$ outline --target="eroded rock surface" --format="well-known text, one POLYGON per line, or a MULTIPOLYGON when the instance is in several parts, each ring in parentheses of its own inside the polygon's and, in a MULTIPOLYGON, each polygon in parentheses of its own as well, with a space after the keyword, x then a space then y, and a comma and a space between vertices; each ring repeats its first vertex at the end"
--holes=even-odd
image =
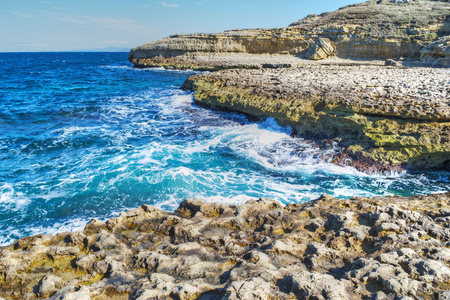
POLYGON ((361 198, 339 200, 327 195, 308 203, 283 206, 277 201, 266 199, 253 200, 239 206, 230 204, 208 203, 195 199, 183 201, 175 213, 164 212, 147 205, 122 213, 119 217, 103 222, 94 220, 88 224, 83 232, 62 233, 55 235, 40 235, 19 240, 9 247, 0 248, 0 298, 11 299, 151 299, 398 299, 448 299, 450 285, 450 193, 427 196, 361 198))
POLYGON ((441 38, 434 42, 428 45, 423 49, 421 51, 421 61, 428 65, 432 66, 450 68, 450 35, 441 38))

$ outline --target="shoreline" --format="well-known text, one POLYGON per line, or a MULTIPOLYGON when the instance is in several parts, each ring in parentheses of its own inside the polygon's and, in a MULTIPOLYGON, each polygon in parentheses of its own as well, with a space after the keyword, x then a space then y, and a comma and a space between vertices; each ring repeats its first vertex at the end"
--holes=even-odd
POLYGON ((344 150, 344 156, 356 158, 355 165, 359 170, 372 173, 374 164, 379 165, 382 171, 409 169, 440 169, 449 170, 450 156, 450 108, 447 102, 450 83, 445 69, 411 67, 407 68, 359 65, 354 66, 306 64, 296 68, 258 69, 233 69, 192 76, 184 83, 183 88, 194 92, 194 99, 197 104, 215 109, 225 109, 239 111, 258 118, 273 117, 282 124, 292 126, 295 131, 306 137, 324 139, 336 139, 344 150))
POLYGON ((450 193, 405 197, 393 196, 372 198, 356 197, 340 200, 325 194, 313 201, 282 206, 279 202, 268 199, 251 200, 242 205, 207 203, 197 199, 184 200, 174 214, 146 205, 127 211, 105 222, 93 219, 82 232, 39 235, 18 240, 9 247, 0 247, 0 296, 9 299, 31 299, 35 298, 62 299, 145 299, 155 297, 182 299, 192 299, 232 297, 268 297, 280 299, 323 297, 336 299, 361 298, 366 299, 408 296, 430 299, 446 299, 450 293, 450 193))

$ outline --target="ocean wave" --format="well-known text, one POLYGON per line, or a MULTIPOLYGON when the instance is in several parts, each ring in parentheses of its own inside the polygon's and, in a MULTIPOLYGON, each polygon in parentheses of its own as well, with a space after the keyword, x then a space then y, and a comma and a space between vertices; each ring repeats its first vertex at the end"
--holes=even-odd
POLYGON ((93 54, 78 57, 74 54, 60 54, 67 63, 63 66, 49 64, 45 56, 39 66, 30 60, 28 67, 34 74, 20 73, 20 68, 13 68, 7 86, 22 88, 6 93, 0 105, 8 118, 0 134, 0 215, 0 244, 25 235, 80 229, 92 217, 106 219, 122 211, 146 203, 167 210, 175 210, 183 199, 196 197, 208 201, 238 203, 262 197, 274 198, 285 204, 312 200, 325 193, 341 198, 361 196, 422 194, 448 190, 449 185, 448 172, 368 175, 351 168, 337 166, 331 163, 338 149, 333 143, 319 147, 314 141, 292 137, 292 128, 278 124, 273 118, 252 122, 243 114, 211 110, 195 105, 192 94, 178 89, 189 75, 200 72, 153 69, 137 69, 124 62, 127 56, 113 54, 100 60, 93 54), (87 87, 82 90, 69 90, 80 86, 87 87))

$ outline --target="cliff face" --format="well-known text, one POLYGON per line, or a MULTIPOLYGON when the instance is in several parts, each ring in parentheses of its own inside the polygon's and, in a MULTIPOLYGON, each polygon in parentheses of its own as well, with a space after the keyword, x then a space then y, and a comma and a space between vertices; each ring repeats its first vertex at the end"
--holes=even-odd
MULTIPOLYGON (((268 29, 236 30, 213 34, 205 34, 177 35, 142 45, 131 50, 129 58, 137 67, 157 66, 170 66, 177 67, 177 59, 184 61, 199 61, 198 57, 221 53, 266 54, 290 55, 315 59, 322 59, 331 55, 342 57, 367 58, 390 58, 409 57, 418 58, 422 49, 427 45, 439 38, 450 34, 450 3, 424 0, 398 2, 373 0, 359 4, 348 6, 331 13, 325 13, 319 16, 311 15, 284 28, 268 29), (329 48, 325 55, 316 56, 310 55, 325 48, 329 48), (319 46, 324 42, 329 46, 324 48, 319 46)), ((215 65, 219 69, 227 66, 215 65)))

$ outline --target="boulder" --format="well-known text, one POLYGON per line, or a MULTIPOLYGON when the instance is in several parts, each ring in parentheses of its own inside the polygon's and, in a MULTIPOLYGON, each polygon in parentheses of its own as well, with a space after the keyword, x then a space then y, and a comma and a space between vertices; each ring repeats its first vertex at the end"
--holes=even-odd
POLYGON ((450 36, 446 36, 439 39, 423 48, 420 52, 420 58, 423 63, 428 66, 437 67, 443 67, 447 68, 450 67, 450 36))
POLYGON ((335 49, 331 41, 327 38, 318 38, 318 39, 314 41, 308 49, 305 55, 306 58, 314 60, 321 60, 326 58, 334 54, 335 50, 335 49))
POLYGON ((52 274, 46 274, 39 282, 37 288, 38 292, 38 296, 42 297, 46 297, 54 293, 62 287, 64 282, 61 278, 52 274))

